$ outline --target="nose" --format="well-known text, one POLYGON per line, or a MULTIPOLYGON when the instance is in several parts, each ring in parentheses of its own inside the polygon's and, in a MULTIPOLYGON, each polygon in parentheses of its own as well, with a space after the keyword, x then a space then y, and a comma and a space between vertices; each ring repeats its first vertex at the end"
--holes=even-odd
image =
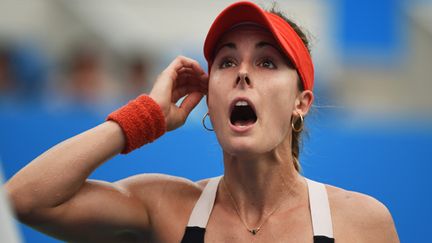
POLYGON ((239 71, 236 81, 236 86, 240 85, 245 86, 243 85, 251 86, 251 82, 249 77, 247 73, 248 72, 242 71, 240 73, 239 71))

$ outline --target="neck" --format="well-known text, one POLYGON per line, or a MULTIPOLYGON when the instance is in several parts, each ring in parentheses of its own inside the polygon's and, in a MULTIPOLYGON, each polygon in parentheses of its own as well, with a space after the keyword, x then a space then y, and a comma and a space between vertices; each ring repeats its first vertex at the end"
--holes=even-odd
MULTIPOLYGON (((267 215, 277 210, 297 204, 306 190, 306 184, 294 167, 290 146, 281 145, 282 149, 276 149, 265 154, 236 156, 224 152, 224 161, 225 169, 224 178, 226 185, 227 193, 231 194, 240 212, 239 213, 246 221, 252 224, 257 224, 267 215)), ((231 204, 227 196, 226 202, 231 204)))

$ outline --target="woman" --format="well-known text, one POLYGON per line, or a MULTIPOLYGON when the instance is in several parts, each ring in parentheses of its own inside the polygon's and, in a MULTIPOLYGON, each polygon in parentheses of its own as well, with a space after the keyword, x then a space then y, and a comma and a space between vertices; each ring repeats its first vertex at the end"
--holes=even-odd
POLYGON ((5 185, 21 221, 43 232, 63 240, 85 242, 244 242, 386 242, 399 242, 390 213, 383 204, 368 196, 308 180, 299 174, 298 153, 298 141, 305 117, 313 101, 313 67, 304 35, 293 23, 286 21, 276 13, 270 13, 249 2, 240 2, 227 7, 217 18, 210 29, 204 45, 204 53, 209 65, 209 77, 195 60, 179 56, 160 74, 149 96, 142 96, 109 115, 106 122, 59 144, 37 158, 19 172, 5 185), (91 172, 108 159, 120 153, 127 153, 182 125, 191 111, 207 93, 208 115, 223 151, 225 171, 223 176, 196 182, 164 175, 138 175, 113 183, 97 181, 87 179, 91 172), (187 94, 179 108, 174 104, 187 94))

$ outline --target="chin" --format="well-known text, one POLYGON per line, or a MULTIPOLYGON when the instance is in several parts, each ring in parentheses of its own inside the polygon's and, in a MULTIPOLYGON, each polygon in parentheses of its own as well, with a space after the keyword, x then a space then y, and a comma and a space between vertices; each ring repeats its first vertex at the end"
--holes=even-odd
POLYGON ((227 141, 223 141, 225 142, 220 144, 225 152, 232 156, 247 156, 260 154, 264 153, 268 151, 263 145, 263 143, 249 137, 234 137, 236 138, 231 138, 227 141))

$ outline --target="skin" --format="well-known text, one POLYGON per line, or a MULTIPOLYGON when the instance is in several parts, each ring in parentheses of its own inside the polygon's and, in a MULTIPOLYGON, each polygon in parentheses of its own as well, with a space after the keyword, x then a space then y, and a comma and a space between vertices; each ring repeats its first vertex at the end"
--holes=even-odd
MULTIPOLYGON (((224 176, 225 183, 219 185, 215 204, 207 227, 205 242, 312 242, 312 230, 306 184, 304 179, 294 168, 291 156, 291 116, 307 115, 313 100, 312 91, 299 91, 296 84, 298 77, 295 70, 286 63, 271 35, 264 30, 254 27, 243 26, 226 34, 220 42, 220 49, 216 54, 209 79, 196 61, 183 57, 176 58, 159 76, 150 95, 161 107, 165 116, 168 130, 174 130, 182 125, 190 112, 206 93, 211 120, 223 152, 225 169, 224 176), (235 97, 246 97, 253 102, 258 118, 256 124, 246 133, 236 133, 229 127, 229 107, 235 97), (273 212, 257 235, 253 236, 246 231, 227 192, 228 187, 238 205, 240 215, 250 227, 257 226, 273 212), (178 108, 176 101, 185 95, 189 95, 178 108)), ((77 242, 180 242, 192 209, 208 180, 193 182, 182 178, 153 174, 142 174, 111 183, 87 179, 93 170, 123 149, 125 141, 122 131, 116 123, 109 121, 65 141, 45 152, 21 170, 4 185, 11 199, 19 220, 45 233, 66 241, 77 242)), ((372 197, 327 185, 335 236, 337 242, 399 242, 391 215, 385 206, 372 197)))

